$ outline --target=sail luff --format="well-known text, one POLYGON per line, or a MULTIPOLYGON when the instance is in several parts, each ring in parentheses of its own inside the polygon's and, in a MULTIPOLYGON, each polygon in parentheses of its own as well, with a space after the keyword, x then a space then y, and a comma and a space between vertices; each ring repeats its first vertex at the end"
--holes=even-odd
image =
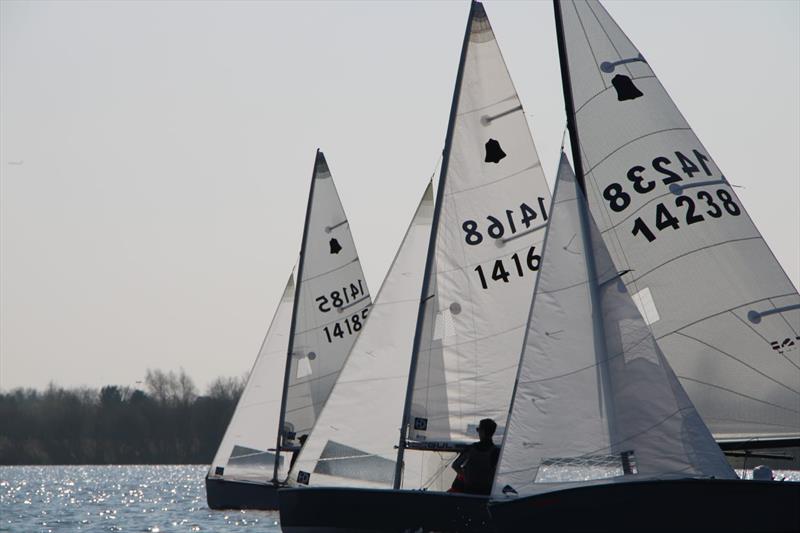
POLYGON ((424 318, 425 302, 429 297, 430 281, 434 255, 436 251, 436 234, 445 193, 445 181, 450 160, 450 149, 453 143, 453 132, 458 112, 458 102, 461 91, 461 85, 464 75, 464 66, 467 56, 467 48, 469 44, 469 37, 472 30, 472 17, 479 2, 472 0, 470 7, 459 60, 455 86, 453 90, 453 95, 442 154, 442 167, 439 172, 439 180, 433 210, 433 219, 431 223, 431 235, 428 245, 428 256, 425 260, 425 273, 422 279, 422 290, 420 295, 416 329, 414 333, 414 345, 411 355, 411 363, 408 375, 408 383, 402 421, 400 427, 400 437, 397 447, 397 462, 395 466, 394 488, 399 489, 402 482, 403 468, 403 457, 405 453, 406 435, 406 429, 411 411, 411 403, 414 393, 414 378, 417 372, 417 361, 422 340, 422 330, 424 318))
POLYGON ((312 170, 310 189, 304 223, 304 227, 298 263, 297 276, 295 285, 294 302, 291 321, 284 376, 275 455, 275 461, 272 482, 279 482, 278 475, 280 467, 280 458, 282 439, 283 439, 288 390, 297 318, 297 312, 300 295, 300 290, 303 277, 303 271, 311 210, 313 203, 317 169, 321 157, 324 157, 318 148, 316 152, 314 166, 312 170))

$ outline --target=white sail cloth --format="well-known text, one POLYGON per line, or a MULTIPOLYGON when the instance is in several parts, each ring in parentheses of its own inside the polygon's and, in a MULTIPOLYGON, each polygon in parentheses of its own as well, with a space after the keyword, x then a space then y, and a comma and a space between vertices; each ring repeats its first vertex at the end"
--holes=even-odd
POLYGON ((285 365, 294 297, 294 273, 289 278, 279 304, 251 371, 244 389, 211 465, 210 475, 234 479, 264 482, 272 478, 275 458, 274 449, 277 437, 283 382, 283 369, 285 365))
POLYGON ((666 361, 621 279, 589 213, 566 157, 562 153, 541 268, 534 296, 511 410, 493 490, 495 498, 510 493, 526 495, 552 488, 554 483, 582 482, 604 478, 612 482, 635 480, 642 477, 701 476, 736 478, 734 473, 695 410, 666 361))
POLYGON ((308 433, 328 396, 352 343, 362 328, 371 300, 345 215, 332 178, 322 153, 318 151, 315 161, 301 252, 302 280, 296 285, 297 267, 291 276, 232 418, 212 463, 209 475, 233 479, 267 482, 273 479, 275 459, 279 455, 278 479, 284 480, 293 451, 299 444, 299 436, 308 433), (287 387, 282 451, 275 454, 281 415, 282 394, 287 387), (289 363, 288 381, 284 382, 289 348, 293 353, 289 363), (295 335, 290 339, 293 322, 295 335))
POLYGON ((433 253, 427 295, 423 295, 422 327, 411 399, 408 433, 409 448, 428 446, 432 448, 477 439, 476 426, 480 418, 504 419, 508 410, 529 301, 538 267, 542 230, 550 195, 524 113, 483 7, 475 1, 472 8, 461 85, 454 99, 455 115, 448 161, 443 162, 443 191, 433 253))
MULTIPOLYGON (((368 322, 349 355, 336 384, 290 474, 290 482, 316 486, 391 487, 395 473, 397 436, 400 428, 413 339, 419 306, 418 296, 421 289, 433 210, 433 191, 429 184, 371 309, 368 322)), ((415 479, 419 478, 419 471, 407 460, 405 473, 415 479)))
POLYGON ((576 123, 591 209, 617 268, 628 271, 623 279, 688 394, 718 440, 774 439, 800 436, 800 297, 753 223, 729 183, 670 98, 646 60, 597 1, 561 1, 568 67, 576 114, 576 123))
MULTIPOLYGON (((371 304, 371 299, 346 217, 329 169, 322 152, 317 151, 308 208, 294 313, 294 335, 290 342, 291 355, 289 365, 282 447, 299 446, 301 437, 310 432, 337 379, 348 353, 363 327, 371 304)), ((288 474, 288 462, 283 461, 278 478, 282 481, 288 474)))

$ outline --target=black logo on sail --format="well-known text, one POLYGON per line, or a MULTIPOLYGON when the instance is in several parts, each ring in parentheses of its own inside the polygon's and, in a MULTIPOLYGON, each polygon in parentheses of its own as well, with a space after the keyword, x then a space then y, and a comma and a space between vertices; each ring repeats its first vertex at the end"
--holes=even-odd
POLYGON ((330 249, 330 253, 333 254, 337 254, 343 249, 337 240, 337 239, 333 238, 329 240, 330 249))
POLYGON ((502 149, 498 141, 490 138, 486 143, 485 147, 486 151, 485 162, 489 162, 497 164, 501 160, 506 157, 506 153, 502 149))
POLYGON ((632 100, 644 95, 634 84, 630 77, 620 74, 618 74, 611 79, 612 83, 617 92, 618 101, 632 100))

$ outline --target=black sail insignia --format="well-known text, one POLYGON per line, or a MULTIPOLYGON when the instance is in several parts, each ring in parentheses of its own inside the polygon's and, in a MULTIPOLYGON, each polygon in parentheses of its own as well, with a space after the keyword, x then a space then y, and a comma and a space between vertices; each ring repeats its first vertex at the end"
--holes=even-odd
POLYGON ((617 99, 620 101, 632 100, 643 96, 643 94, 635 85, 630 77, 620 74, 618 74, 613 77, 611 81, 617 93, 617 99))
POLYGON ((484 162, 489 162, 497 164, 507 155, 502 149, 500 143, 496 140, 491 138, 486 142, 485 147, 486 153, 484 162))

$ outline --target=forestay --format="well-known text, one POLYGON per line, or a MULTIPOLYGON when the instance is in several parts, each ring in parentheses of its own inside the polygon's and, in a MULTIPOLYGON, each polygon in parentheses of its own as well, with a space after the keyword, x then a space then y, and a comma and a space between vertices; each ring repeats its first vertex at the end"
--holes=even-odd
POLYGON ((426 294, 422 294, 419 340, 411 397, 407 439, 409 447, 452 448, 452 443, 475 440, 478 420, 488 417, 500 421, 506 418, 524 330, 525 319, 539 263, 540 243, 548 216, 549 191, 518 95, 513 85, 485 11, 480 3, 473 2, 457 81, 439 188, 441 198, 437 200, 438 222, 434 228, 426 294))
POLYGON ((718 440, 770 439, 800 437, 800 297, 759 233, 730 184, 663 88, 647 61, 597 1, 561 2, 568 66, 590 206, 617 268, 627 272, 623 278, 663 350, 692 400, 718 440))
POLYGON ((264 481, 272 478, 275 460, 274 447, 276 441, 283 384, 282 368, 285 363, 294 298, 294 272, 289 278, 277 309, 227 429, 211 465, 210 475, 233 479, 264 481))
MULTIPOLYGON (((283 435, 282 450, 296 450, 302 437, 309 433, 332 389, 346 358, 366 319, 371 300, 347 220, 331 175, 322 152, 318 150, 313 175, 299 268, 292 337, 289 345, 290 355, 287 361, 285 414, 283 420, 283 435)), ((288 462, 283 461, 277 478, 282 481, 288 474, 288 462)))
POLYGON ((557 484, 603 479, 607 483, 649 478, 712 476, 723 479, 736 477, 666 361, 618 273, 590 215, 566 157, 562 154, 537 285, 534 296, 511 410, 493 490, 495 498, 507 494, 527 495, 551 489, 557 484))
MULTIPOLYGON (((392 485, 395 467, 397 435, 401 420, 416 321, 433 209, 433 191, 429 184, 371 309, 369 319, 348 357, 337 382, 290 474, 290 482, 315 486, 388 487, 392 485)), ((406 462, 406 473, 415 479, 419 478, 419 471, 406 462)))

